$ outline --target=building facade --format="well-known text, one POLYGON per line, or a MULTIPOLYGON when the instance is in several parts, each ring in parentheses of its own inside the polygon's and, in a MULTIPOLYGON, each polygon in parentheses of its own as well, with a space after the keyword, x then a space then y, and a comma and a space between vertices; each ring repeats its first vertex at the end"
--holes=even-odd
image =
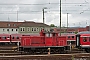
POLYGON ((38 34, 41 30, 42 29, 44 28, 46 31, 50 31, 50 29, 49 25, 48 25, 41 23, 28 21, 20 22, 12 22, 0 21, 0 34, 14 34, 18 33, 23 34, 32 34, 37 33, 38 34))
POLYGON ((45 29, 46 31, 50 31, 52 29, 56 28, 59 33, 61 30, 61 33, 75 33, 83 31, 90 31, 90 26, 82 27, 68 27, 68 29, 64 27, 63 26, 60 31, 60 28, 55 27, 53 28, 48 25, 42 23, 29 21, 19 22, 14 22, 4 21, 0 21, 0 34, 14 34, 18 33, 23 34, 40 34, 38 33, 42 30, 40 29, 45 29))

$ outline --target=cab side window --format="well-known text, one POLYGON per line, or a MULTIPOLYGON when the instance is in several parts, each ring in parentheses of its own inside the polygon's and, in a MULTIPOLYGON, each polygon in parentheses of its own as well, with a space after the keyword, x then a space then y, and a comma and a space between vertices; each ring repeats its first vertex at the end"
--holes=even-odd
POLYGON ((67 37, 70 38, 70 36, 67 37))
POLYGON ((71 37, 74 38, 74 36, 71 37))
POLYGON ((87 40, 85 36, 83 39, 83 42, 87 42, 87 40))

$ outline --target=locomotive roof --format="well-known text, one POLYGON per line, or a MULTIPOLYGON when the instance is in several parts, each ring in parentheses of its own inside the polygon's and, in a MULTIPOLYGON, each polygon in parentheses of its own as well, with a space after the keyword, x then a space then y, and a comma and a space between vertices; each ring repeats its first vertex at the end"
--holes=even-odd
POLYGON ((78 34, 90 34, 90 31, 85 31, 77 33, 78 34))

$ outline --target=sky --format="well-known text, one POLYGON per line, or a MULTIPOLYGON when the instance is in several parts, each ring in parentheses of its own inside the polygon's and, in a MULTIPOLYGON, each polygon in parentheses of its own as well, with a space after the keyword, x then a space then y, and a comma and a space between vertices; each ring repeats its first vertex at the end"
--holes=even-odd
MULTIPOLYGON (((43 23, 43 10, 42 12, 43 8, 45 8, 47 9, 44 9, 44 12, 45 24, 49 24, 47 25, 53 24, 57 26, 61 25, 60 24, 59 21, 60 23, 60 2, 59 2, 60 0, 0 0, 0 21, 13 21, 18 22, 16 21, 23 22, 24 20, 28 21, 41 22, 43 23)), ((68 21, 68 26, 71 27, 84 27, 88 25, 90 25, 89 21, 90 23, 90 0, 61 0, 61 22, 62 27, 67 26, 67 19, 68 21), (67 14, 68 12, 68 16, 67 14)))

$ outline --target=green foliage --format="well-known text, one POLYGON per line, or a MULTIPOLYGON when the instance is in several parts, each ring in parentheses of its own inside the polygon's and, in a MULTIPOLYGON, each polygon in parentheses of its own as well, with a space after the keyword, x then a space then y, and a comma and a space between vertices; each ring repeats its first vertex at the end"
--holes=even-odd
POLYGON ((76 34, 79 32, 75 31, 75 35, 76 34))
POLYGON ((51 24, 50 27, 57 27, 53 24, 51 24))

